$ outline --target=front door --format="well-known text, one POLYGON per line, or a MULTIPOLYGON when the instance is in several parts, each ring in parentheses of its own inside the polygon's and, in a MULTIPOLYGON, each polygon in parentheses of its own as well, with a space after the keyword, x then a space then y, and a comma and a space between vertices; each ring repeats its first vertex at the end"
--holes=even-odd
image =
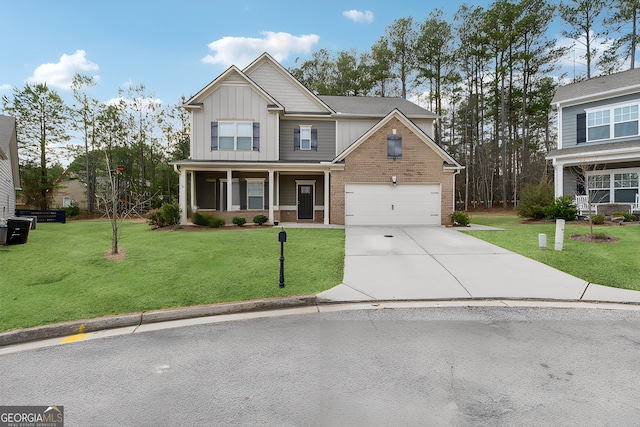
POLYGON ((298 202, 297 206, 298 214, 298 219, 301 220, 313 219, 314 210, 313 209, 313 185, 298 185, 298 202))

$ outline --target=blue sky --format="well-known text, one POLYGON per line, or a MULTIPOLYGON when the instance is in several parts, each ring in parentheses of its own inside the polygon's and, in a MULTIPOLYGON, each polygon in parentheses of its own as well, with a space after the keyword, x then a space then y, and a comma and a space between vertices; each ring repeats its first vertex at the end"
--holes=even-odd
MULTIPOLYGON (((90 93, 101 102, 117 97, 118 88, 141 84, 164 103, 177 103, 181 95, 189 96, 194 94, 232 64, 242 67, 263 52, 268 51, 286 67, 293 66, 296 58, 309 58, 312 52, 324 48, 335 52, 352 48, 363 51, 371 47, 395 19, 411 16, 420 22, 436 7, 442 8, 449 20, 464 0, 450 0, 446 2, 411 1, 348 1, 326 0, 318 2, 279 0, 236 0, 130 1, 0 0, 0 12, 3 17, 0 27, 0 95, 10 95, 13 87, 23 88, 26 82, 46 82, 60 93, 66 101, 71 101, 70 79, 76 72, 96 77, 100 84, 90 93)), ((486 7, 492 2, 479 0, 466 3, 486 7)))

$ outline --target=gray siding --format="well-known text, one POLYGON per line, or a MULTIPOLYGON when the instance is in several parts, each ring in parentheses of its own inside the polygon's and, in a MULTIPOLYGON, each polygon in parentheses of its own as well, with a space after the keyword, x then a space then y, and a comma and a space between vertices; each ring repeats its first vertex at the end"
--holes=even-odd
POLYGON ((380 121, 379 119, 365 119, 361 120, 340 120, 338 123, 338 140, 336 156, 340 154, 380 121))
POLYGON ((295 206, 297 201, 297 197, 296 190, 297 192, 296 180, 315 180, 315 189, 314 202, 315 206, 324 206, 324 176, 320 175, 281 175, 279 180, 280 182, 279 192, 280 198, 279 206, 295 206))
POLYGON ((336 145, 336 125, 334 121, 304 120, 283 120, 280 124, 280 152, 279 156, 281 161, 329 161, 335 159, 336 145), (318 129, 317 135, 318 139, 317 150, 294 150, 294 129, 298 129, 300 125, 311 125, 313 129, 318 129))
MULTIPOLYGON (((640 99, 640 94, 629 95, 574 106, 566 107, 562 109, 562 147, 563 149, 577 146, 577 115, 580 113, 585 113, 585 109, 601 107, 614 104, 629 102, 640 99)), ((637 135, 636 137, 626 138, 619 138, 615 139, 616 142, 631 139, 637 139, 637 135)), ((589 144, 600 144, 609 142, 613 140, 602 140, 604 141, 593 142, 589 144)))

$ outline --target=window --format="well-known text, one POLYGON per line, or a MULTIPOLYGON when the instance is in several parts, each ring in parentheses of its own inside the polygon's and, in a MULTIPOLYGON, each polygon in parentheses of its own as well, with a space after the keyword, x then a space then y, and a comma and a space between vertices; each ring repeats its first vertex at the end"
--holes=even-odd
POLYGON ((301 125, 297 128, 294 128, 294 150, 313 150, 317 151, 318 139, 318 130, 310 125, 301 125))
POLYGON ((598 110, 587 111, 587 141, 597 141, 607 139, 635 136, 639 134, 639 104, 632 104, 630 105, 614 106, 598 110))
POLYGON ((300 149, 303 150, 310 150, 311 148, 311 127, 309 126, 300 126, 300 149))
POLYGON ((402 136, 397 134, 387 135, 388 147, 388 159, 394 159, 402 158, 402 136))
POLYGON ((247 209, 264 209, 264 179, 247 179, 247 209))
POLYGON ((211 122, 211 150, 259 151, 259 142, 260 130, 258 122, 249 122, 243 121, 239 122, 227 121, 211 122))
POLYGON ((614 137, 634 136, 638 134, 638 105, 632 105, 614 109, 614 137))
POLYGON ((610 174, 592 175, 588 177, 588 185, 591 202, 596 203, 608 203, 610 200, 610 174))
POLYGON ((625 203, 635 203, 635 196, 639 189, 639 184, 638 173, 618 173, 614 174, 614 197, 616 202, 625 203))

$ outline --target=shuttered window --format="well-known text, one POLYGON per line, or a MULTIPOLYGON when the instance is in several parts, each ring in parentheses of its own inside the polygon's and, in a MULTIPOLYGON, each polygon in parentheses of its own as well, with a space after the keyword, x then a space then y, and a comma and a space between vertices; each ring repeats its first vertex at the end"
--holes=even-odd
POLYGON ((318 130, 309 126, 302 126, 294 129, 294 150, 312 150, 317 151, 318 141, 318 130))
POLYGON ((260 122, 254 122, 212 121, 211 124, 211 150, 246 151, 260 151, 260 122))

